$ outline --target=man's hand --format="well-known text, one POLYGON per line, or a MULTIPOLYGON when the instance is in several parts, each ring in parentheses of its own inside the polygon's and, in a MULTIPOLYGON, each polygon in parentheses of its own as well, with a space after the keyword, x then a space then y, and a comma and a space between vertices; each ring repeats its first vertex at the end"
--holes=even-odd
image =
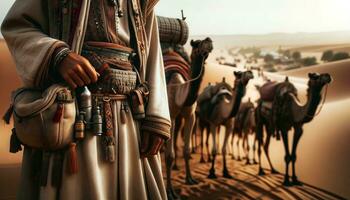
POLYGON ((157 154, 161 148, 164 143, 164 139, 161 137, 157 135, 149 133, 150 132, 143 132, 141 138, 141 150, 140 148, 142 158, 152 156, 157 154))
POLYGON ((64 80, 74 89, 78 87, 78 86, 81 87, 97 81, 99 75, 95 70, 94 68, 87 59, 73 52, 68 54, 66 58, 63 59, 63 60, 58 67, 58 71, 64 80))

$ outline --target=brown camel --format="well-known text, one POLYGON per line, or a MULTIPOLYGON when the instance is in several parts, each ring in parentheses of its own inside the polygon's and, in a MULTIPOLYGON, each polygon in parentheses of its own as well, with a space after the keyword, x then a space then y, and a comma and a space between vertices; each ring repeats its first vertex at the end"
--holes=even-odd
MULTIPOLYGON (((204 74, 204 64, 206 60, 213 48, 212 39, 208 38, 201 40, 191 41, 192 50, 191 57, 191 65, 188 78, 186 80, 186 74, 184 74, 185 69, 176 63, 179 62, 167 62, 169 57, 164 56, 165 67, 167 78, 167 90, 170 114, 172 123, 172 138, 167 142, 165 152, 167 179, 167 190, 169 199, 174 199, 178 198, 177 194, 174 191, 171 182, 171 170, 174 159, 174 147, 175 143, 174 132, 175 128, 179 126, 176 122, 179 117, 184 119, 184 139, 185 145, 183 153, 186 165, 186 184, 196 184, 197 182, 192 177, 190 170, 189 160, 190 154, 190 149, 189 147, 191 135, 195 120, 195 116, 196 100, 198 95, 198 91, 204 74)), ((170 55, 174 57, 174 54, 170 55)))
MULTIPOLYGON (((207 152, 207 162, 211 162, 211 156, 209 148, 210 128, 210 124, 202 118, 201 117, 199 114, 199 110, 200 108, 198 104, 197 103, 196 116, 196 122, 197 128, 196 126, 193 132, 194 137, 197 133, 198 130, 200 134, 200 152, 201 156, 200 159, 200 163, 204 163, 206 162, 204 158, 204 145, 205 144, 206 148, 207 152), (204 130, 206 130, 206 139, 205 143, 204 142, 204 130)), ((209 94, 213 92, 211 91, 215 91, 215 86, 210 83, 208 83, 208 85, 205 89, 204 87, 203 93, 207 93, 209 94)), ((217 130, 218 134, 220 131, 220 125, 217 130)), ((217 148, 219 148, 219 142, 217 142, 217 148)), ((225 82, 225 78, 224 77, 222 81, 225 82)), ((217 140, 219 140, 219 136, 218 135, 217 140)), ((225 124, 220 124, 223 125, 225 124)))
POLYGON ((253 75, 251 71, 247 71, 245 72, 234 72, 235 78, 234 86, 233 88, 228 84, 224 81, 218 84, 211 89, 212 93, 208 95, 208 92, 204 91, 201 94, 198 99, 199 108, 199 112, 200 118, 210 124, 210 133, 213 137, 212 153, 212 166, 209 172, 208 178, 216 178, 215 171, 215 160, 217 153, 217 148, 216 135, 217 129, 220 125, 224 124, 226 130, 225 135, 225 139, 226 143, 223 143, 222 150, 223 160, 224 164, 223 171, 223 177, 231 178, 226 166, 226 147, 227 139, 232 132, 233 126, 233 117, 237 114, 243 95, 244 97, 246 85, 248 84, 249 80, 253 78, 253 75))
MULTIPOLYGON (((301 185, 297 178, 295 171, 296 153, 298 143, 303 133, 303 125, 311 121, 314 117, 317 109, 322 99, 321 94, 323 88, 331 82, 332 78, 328 73, 322 74, 310 73, 309 77, 307 93, 307 100, 305 104, 301 105, 297 97, 297 93, 295 87, 289 82, 287 77, 284 82, 276 84, 276 88, 271 90, 273 95, 273 106, 266 106, 272 103, 261 100, 256 110, 257 120, 257 132, 259 144, 258 155, 259 153, 259 174, 265 174, 261 166, 261 146, 263 143, 263 127, 265 124, 267 131, 267 136, 264 145, 265 153, 270 163, 271 169, 275 171, 271 164, 268 152, 269 142, 271 136, 274 132, 281 135, 285 149, 285 159, 286 167, 285 176, 283 184, 286 186, 295 185, 301 185), (288 132, 292 127, 294 130, 293 141, 291 153, 289 152, 288 132), (292 183, 289 179, 289 165, 292 161, 292 183)), ((269 93, 268 84, 272 84, 267 82, 260 90, 260 95, 267 97, 266 93, 269 93)))
MULTIPOLYGON (((245 155, 246 160, 246 164, 250 164, 250 159, 249 154, 251 149, 248 140, 249 135, 250 135, 254 134, 253 147, 253 159, 252 157, 253 164, 257 164, 257 162, 255 158, 255 152, 256 148, 257 138, 255 134, 256 127, 255 118, 255 107, 254 105, 249 98, 248 102, 246 102, 241 105, 239 110, 235 118, 234 123, 234 127, 232 136, 231 140, 233 145, 234 136, 237 135, 238 139, 237 138, 238 159, 240 162, 241 158, 241 157, 239 153, 240 146, 238 141, 242 140, 242 145, 245 155)), ((232 150, 232 157, 234 157, 234 153, 232 150)))

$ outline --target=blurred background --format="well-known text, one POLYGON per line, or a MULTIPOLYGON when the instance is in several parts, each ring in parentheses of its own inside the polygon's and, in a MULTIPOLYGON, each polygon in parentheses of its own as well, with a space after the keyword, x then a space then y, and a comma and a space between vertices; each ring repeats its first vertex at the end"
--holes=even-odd
MULTIPOLYGON (((214 44, 214 49, 207 61, 205 74, 202 89, 209 82, 213 83, 221 81, 224 76, 228 82, 233 83, 234 78, 232 72, 236 70, 257 69, 264 71, 264 75, 270 79, 281 81, 288 75, 291 81, 295 84, 302 101, 306 99, 307 77, 308 72, 330 73, 334 80, 328 90, 326 102, 320 114, 311 122, 304 126, 304 134, 299 144, 297 167, 300 180, 313 186, 348 199, 350 198, 350 132, 350 125, 349 121, 350 111, 350 26, 350 0, 271 0, 267 1, 259 0, 190 0, 161 0, 156 7, 156 15, 181 18, 181 10, 183 10, 190 30, 190 39, 203 39, 210 36, 214 44)), ((20 174, 21 153, 13 154, 8 153, 11 128, 0 121, 0 199, 13 199, 20 174)), ((5 42, 0 34, 0 114, 4 114, 9 105, 10 92, 21 85, 20 79, 16 74, 16 69, 5 42)), ((197 197, 194 191, 199 192, 207 190, 202 183, 197 186, 179 188, 183 180, 184 171, 181 170, 174 175, 176 189, 183 196, 188 198, 197 197)), ((271 160, 279 172, 284 172, 284 152, 282 142, 273 140, 270 147, 271 160)), ((248 85, 248 92, 243 102, 250 98, 255 100, 259 97, 255 87, 264 81, 260 78, 256 78, 248 85)), ((13 0, 1 0, 0 5, 0 24, 13 2, 13 0)), ((206 169, 207 165, 199 165, 196 157, 191 162, 194 169, 206 169)), ((204 182, 207 174, 202 175, 200 170, 194 175, 204 182)), ((209 191, 216 191, 220 194, 221 187, 212 183, 208 183, 214 185, 209 191)), ((287 199, 298 199, 294 196, 285 194, 287 199)), ((304 198, 322 198, 322 196, 307 196, 304 198)), ((191 47, 186 43, 186 50, 190 53, 191 47)), ((262 160, 264 167, 268 167, 266 160, 262 160)), ((179 163, 183 163, 183 159, 179 157, 179 163)), ((254 174, 258 172, 253 168, 254 174)), ((256 77, 258 73, 254 70, 256 77)))

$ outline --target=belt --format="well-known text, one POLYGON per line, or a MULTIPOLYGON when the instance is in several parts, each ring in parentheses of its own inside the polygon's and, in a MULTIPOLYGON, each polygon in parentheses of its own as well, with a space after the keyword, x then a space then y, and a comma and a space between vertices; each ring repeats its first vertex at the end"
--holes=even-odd
POLYGON ((138 77, 137 72, 132 70, 136 70, 133 65, 133 61, 136 55, 131 48, 112 43, 100 42, 85 42, 82 51, 82 55, 88 59, 97 72, 101 75, 97 83, 89 86, 92 92, 106 94, 121 94, 126 95, 130 93, 136 86, 138 77))
POLYGON ((82 55, 87 58, 96 69, 98 71, 103 70, 103 64, 109 64, 112 68, 116 68, 126 70, 132 70, 134 61, 136 57, 136 53, 134 53, 132 49, 127 47, 116 44, 111 43, 99 42, 85 42, 82 51, 82 55))

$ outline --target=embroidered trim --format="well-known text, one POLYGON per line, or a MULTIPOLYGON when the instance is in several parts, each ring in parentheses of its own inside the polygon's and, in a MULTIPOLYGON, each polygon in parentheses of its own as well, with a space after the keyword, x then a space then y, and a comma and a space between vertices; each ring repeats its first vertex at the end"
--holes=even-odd
POLYGON ((171 126, 169 121, 163 118, 157 117, 152 117, 146 116, 145 121, 144 119, 143 123, 141 127, 141 130, 146 131, 148 131, 155 134, 159 134, 160 135, 166 139, 169 139, 170 137, 170 132, 171 126))

